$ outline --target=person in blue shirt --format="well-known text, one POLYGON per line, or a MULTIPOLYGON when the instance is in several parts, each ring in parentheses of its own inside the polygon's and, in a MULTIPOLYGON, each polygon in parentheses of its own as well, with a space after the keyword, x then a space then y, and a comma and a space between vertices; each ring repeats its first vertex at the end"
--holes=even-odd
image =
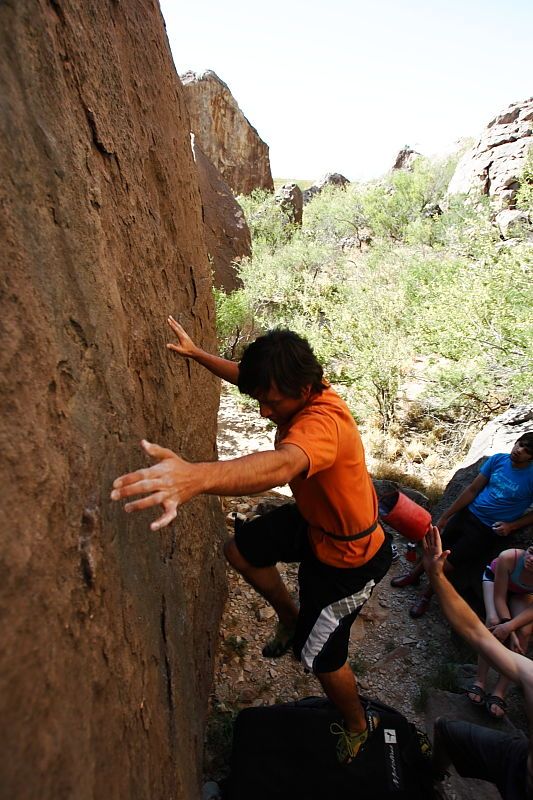
MULTIPOLYGON (((527 432, 516 441, 510 454, 500 453, 489 457, 474 480, 436 522, 437 527, 443 531, 443 545, 450 553, 445 565, 446 574, 450 574, 456 566, 484 558, 487 564, 509 545, 507 538, 515 531, 533 523, 533 511, 528 510, 533 504, 533 432, 527 432)), ((411 572, 392 579, 391 584, 394 588, 418 584, 423 568, 421 562, 411 572)), ((408 613, 414 618, 421 617, 429 608, 432 592, 430 586, 415 602, 408 613)))

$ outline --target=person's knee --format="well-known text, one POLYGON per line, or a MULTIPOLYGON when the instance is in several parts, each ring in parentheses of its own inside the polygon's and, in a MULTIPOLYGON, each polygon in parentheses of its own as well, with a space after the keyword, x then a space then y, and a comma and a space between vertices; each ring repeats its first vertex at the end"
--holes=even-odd
POLYGON ((242 573, 247 571, 251 566, 247 560, 241 555, 234 538, 231 538, 224 543, 224 554, 227 560, 237 571, 242 573))

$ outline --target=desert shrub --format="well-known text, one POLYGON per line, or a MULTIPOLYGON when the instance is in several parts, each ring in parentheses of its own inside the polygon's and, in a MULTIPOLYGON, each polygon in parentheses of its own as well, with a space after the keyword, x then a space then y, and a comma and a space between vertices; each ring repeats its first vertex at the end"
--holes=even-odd
MULTIPOLYGON (((482 199, 447 198, 441 214, 426 212, 442 201, 454 161, 436 162, 419 159, 411 172, 398 172, 373 185, 326 189, 305 207, 303 229, 292 228, 288 234, 272 195, 259 191, 241 201, 253 235, 253 256, 238 267, 243 287, 233 294, 216 293, 218 329, 221 351, 229 357, 239 357, 243 346, 263 330, 286 325, 308 338, 329 377, 340 389, 357 419, 374 424, 384 432, 392 431, 398 418, 400 391, 416 355, 423 356, 427 364, 424 373, 426 388, 420 398, 420 433, 443 445, 452 440, 451 427, 478 424, 512 403, 531 397, 531 335, 530 325, 532 249, 524 243, 510 248, 502 245, 491 221, 489 205, 482 199), (372 245, 362 251, 357 242, 364 227, 372 229, 372 245)), ((414 417, 405 424, 414 429, 414 417)), ((428 449, 420 449, 420 459, 428 449)))
POLYGON ((228 293, 221 289, 214 288, 214 294, 217 322, 217 331, 219 343, 219 349, 223 357, 233 360, 239 359, 243 349, 254 337, 255 328, 253 316, 245 292, 241 289, 228 293))
POLYGON ((516 207, 522 209, 533 215, 533 145, 528 151, 520 181, 520 185, 516 197, 516 207))
POLYGON ((275 200, 275 195, 265 190, 257 189, 247 196, 242 195, 236 198, 244 212, 250 230, 253 248, 255 256, 264 251, 274 252, 290 240, 294 232, 299 229, 285 221, 275 200))
POLYGON ((371 186, 361 194, 362 212, 375 236, 379 238, 389 238, 397 242, 433 244, 435 233, 439 228, 439 215, 436 210, 444 195, 455 166, 456 159, 452 158, 441 161, 433 161, 421 157, 415 161, 412 170, 399 170, 392 173, 385 179, 371 186))
POLYGON ((360 245, 363 233, 368 224, 368 220, 364 212, 361 193, 357 185, 351 184, 342 189, 328 185, 306 205, 304 213, 303 228, 306 235, 316 239, 332 242, 338 246, 342 246, 345 240, 355 239, 356 245, 360 245))

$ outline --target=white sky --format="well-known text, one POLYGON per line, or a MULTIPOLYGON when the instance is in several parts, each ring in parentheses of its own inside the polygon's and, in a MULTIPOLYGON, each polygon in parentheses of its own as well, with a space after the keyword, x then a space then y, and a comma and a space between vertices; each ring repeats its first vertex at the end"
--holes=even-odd
POLYGON ((533 0, 308 0, 270 0, 266 4, 247 0, 203 0, 195 3, 160 0, 177 72, 212 70, 227 84, 241 109, 269 146, 273 177, 278 178, 315 179, 327 172, 341 172, 351 180, 375 177, 389 169, 399 149, 407 143, 427 155, 447 151, 461 137, 479 135, 486 124, 512 102, 533 96, 533 0))

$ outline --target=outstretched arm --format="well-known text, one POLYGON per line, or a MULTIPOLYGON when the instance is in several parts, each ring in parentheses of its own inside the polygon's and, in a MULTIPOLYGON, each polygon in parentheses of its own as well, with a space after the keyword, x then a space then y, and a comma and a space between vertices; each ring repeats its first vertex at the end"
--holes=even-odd
POLYGON ((450 507, 441 515, 436 524, 441 531, 452 516, 470 504, 487 484, 488 480, 484 475, 479 474, 465 490, 461 493, 450 507))
POLYGON ((167 320, 170 327, 176 335, 178 340, 177 344, 175 343, 168 343, 167 348, 186 358, 190 358, 206 368, 215 375, 235 385, 237 384, 239 373, 239 365, 235 362, 220 357, 209 353, 196 346, 184 329, 171 315, 167 320))
POLYGON ((432 526, 424 541, 423 563, 433 588, 438 597, 443 612, 454 629, 480 654, 493 665, 496 670, 503 673, 514 682, 523 683, 524 675, 532 672, 531 663, 524 657, 507 649, 482 623, 473 611, 459 595, 447 579, 442 568, 450 551, 443 551, 439 532, 437 526, 432 526))
POLYGON ((276 450, 259 452, 239 458, 225 461, 191 463, 184 460, 172 451, 143 440, 141 444, 145 452, 159 462, 151 467, 121 476, 114 481, 111 499, 118 500, 142 494, 147 496, 126 504, 125 509, 128 513, 161 504, 164 510, 164 514, 150 525, 152 530, 157 530, 169 524, 176 516, 178 507, 199 494, 210 494, 236 496, 255 493, 283 485, 299 474, 307 472, 309 468, 309 458, 297 445, 282 444, 276 450))

